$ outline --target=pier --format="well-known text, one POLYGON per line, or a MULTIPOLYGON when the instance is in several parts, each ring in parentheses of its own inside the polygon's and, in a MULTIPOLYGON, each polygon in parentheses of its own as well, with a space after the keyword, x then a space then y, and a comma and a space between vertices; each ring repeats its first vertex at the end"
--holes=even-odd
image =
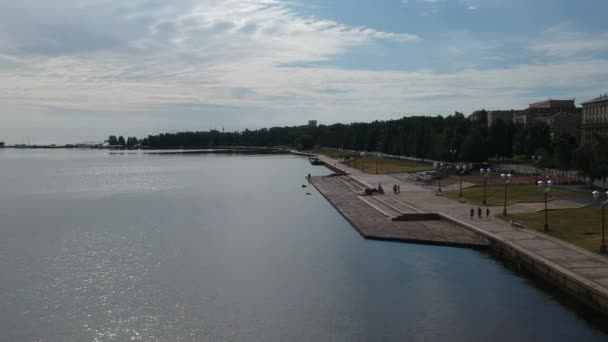
POLYGON ((342 176, 324 177, 311 177, 311 182, 320 192, 352 225, 364 238, 370 239, 462 247, 487 248, 489 245, 469 230, 441 218, 437 215, 425 215, 403 202, 389 195, 381 195, 367 196, 361 195, 366 187, 349 176, 342 176))

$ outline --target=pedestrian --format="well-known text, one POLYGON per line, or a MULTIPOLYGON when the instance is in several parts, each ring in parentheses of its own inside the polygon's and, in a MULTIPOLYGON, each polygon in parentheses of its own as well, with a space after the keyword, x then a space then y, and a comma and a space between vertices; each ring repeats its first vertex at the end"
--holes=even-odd
POLYGON ((400 184, 398 184, 397 187, 397 193, 400 193, 400 184))
POLYGON ((474 218, 474 208, 471 208, 470 211, 470 215, 472 221, 474 218))
POLYGON ((489 221, 490 209, 488 208, 486 208, 486 219, 488 219, 489 221))
POLYGON ((482 218, 482 210, 479 206, 478 209, 478 217, 480 221, 482 218))

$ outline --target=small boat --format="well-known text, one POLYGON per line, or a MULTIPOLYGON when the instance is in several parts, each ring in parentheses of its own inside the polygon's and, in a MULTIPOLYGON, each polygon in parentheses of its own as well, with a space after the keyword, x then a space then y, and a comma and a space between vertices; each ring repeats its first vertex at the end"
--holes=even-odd
POLYGON ((315 157, 312 157, 308 158, 308 159, 310 163, 310 164, 315 165, 323 165, 323 160, 322 162, 319 158, 315 157))

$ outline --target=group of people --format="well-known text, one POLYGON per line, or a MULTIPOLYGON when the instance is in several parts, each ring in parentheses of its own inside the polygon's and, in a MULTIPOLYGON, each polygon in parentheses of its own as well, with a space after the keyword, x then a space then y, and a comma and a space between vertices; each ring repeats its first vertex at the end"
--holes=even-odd
MULTIPOLYGON (((479 220, 483 219, 482 218, 482 211, 481 207, 477 207, 477 212, 479 220)), ((470 210, 470 214, 471 220, 473 220, 475 215, 475 209, 472 207, 470 210)), ((489 219, 490 212, 490 208, 486 208, 486 219, 489 219)))
POLYGON ((393 187, 393 192, 396 194, 400 193, 400 184, 395 184, 393 187))

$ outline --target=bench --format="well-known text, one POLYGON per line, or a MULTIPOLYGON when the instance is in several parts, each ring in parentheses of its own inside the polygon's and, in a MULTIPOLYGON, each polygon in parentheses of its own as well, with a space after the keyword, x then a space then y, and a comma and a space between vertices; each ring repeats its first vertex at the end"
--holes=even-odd
POLYGON ((523 228, 523 222, 515 220, 511 220, 510 223, 513 226, 519 228, 523 228))

